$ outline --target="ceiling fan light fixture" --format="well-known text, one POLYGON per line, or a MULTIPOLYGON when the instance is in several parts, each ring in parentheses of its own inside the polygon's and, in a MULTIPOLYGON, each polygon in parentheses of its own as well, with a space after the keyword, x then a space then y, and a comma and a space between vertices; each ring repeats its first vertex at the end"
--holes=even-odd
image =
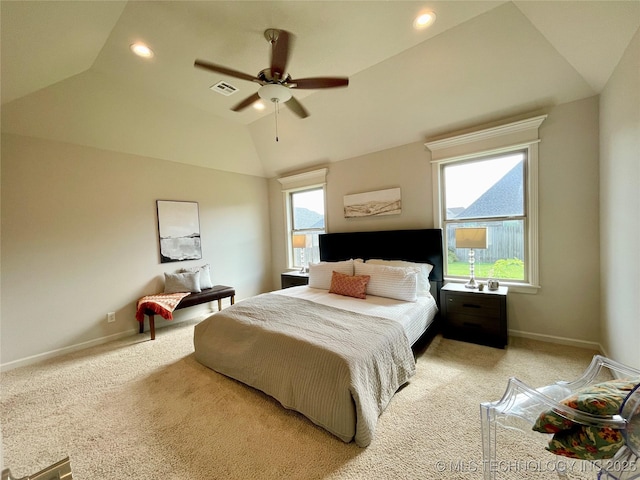
POLYGON ((436 18, 435 12, 429 11, 423 11, 414 19, 413 25, 415 29, 424 29, 428 27, 434 23, 436 18))
POLYGON ((258 95, 264 100, 275 103, 283 103, 289 100, 292 96, 290 89, 284 86, 277 84, 267 84, 260 87, 258 91, 258 95))

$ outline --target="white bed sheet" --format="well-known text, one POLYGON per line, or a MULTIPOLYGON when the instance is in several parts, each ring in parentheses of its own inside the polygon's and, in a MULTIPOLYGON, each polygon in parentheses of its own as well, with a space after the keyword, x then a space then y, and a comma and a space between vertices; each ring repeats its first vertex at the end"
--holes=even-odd
POLYGON ((432 322, 438 311, 437 304, 431 295, 419 296, 416 302, 409 302, 370 295, 365 299, 359 299, 330 293, 326 290, 302 286, 297 286, 271 292, 278 294, 301 298, 318 303, 359 313, 385 318, 400 323, 405 331, 410 344, 413 345, 425 331, 432 322))

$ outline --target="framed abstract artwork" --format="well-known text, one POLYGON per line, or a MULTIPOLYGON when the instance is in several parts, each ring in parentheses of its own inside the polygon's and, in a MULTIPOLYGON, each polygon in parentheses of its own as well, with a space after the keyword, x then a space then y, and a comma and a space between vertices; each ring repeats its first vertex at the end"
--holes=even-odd
POLYGON ((363 217, 385 215, 393 215, 401 213, 401 192, 400 188, 394 188, 390 189, 382 190, 358 194, 344 195, 344 214, 345 218, 363 217))
POLYGON ((165 263, 190 260, 202 259, 198 204, 198 202, 157 200, 157 212, 160 252, 161 263, 165 263))

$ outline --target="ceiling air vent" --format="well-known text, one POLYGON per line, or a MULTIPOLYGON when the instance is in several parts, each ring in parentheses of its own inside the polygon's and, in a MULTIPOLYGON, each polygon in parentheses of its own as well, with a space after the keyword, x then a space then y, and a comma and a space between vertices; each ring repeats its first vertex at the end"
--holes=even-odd
POLYGON ((238 91, 238 89, 232 85, 223 81, 221 81, 216 84, 208 88, 219 93, 226 96, 230 96, 238 91))

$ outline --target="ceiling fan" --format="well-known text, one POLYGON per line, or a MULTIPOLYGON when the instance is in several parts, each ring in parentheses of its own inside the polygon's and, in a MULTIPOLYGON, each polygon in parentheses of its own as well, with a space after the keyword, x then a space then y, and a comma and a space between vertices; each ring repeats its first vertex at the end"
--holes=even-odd
POLYGON ((255 82, 261 85, 258 92, 248 97, 233 107, 232 111, 240 111, 261 99, 272 102, 277 106, 284 102, 296 114, 303 119, 310 115, 305 108, 292 96, 291 89, 322 89, 348 86, 349 79, 345 77, 324 77, 292 79, 286 69, 290 52, 290 42, 293 36, 286 30, 266 29, 264 35, 271 45, 271 60, 270 67, 260 71, 255 77, 251 75, 205 61, 195 59, 194 66, 244 80, 255 82))

